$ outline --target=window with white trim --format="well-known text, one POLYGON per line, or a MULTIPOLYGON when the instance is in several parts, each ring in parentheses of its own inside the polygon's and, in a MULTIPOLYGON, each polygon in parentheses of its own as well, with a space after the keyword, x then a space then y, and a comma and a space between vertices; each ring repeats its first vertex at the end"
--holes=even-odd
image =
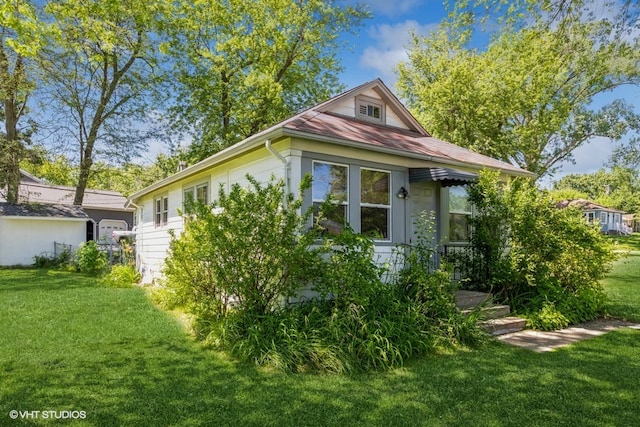
POLYGON ((168 222, 168 196, 163 196, 155 199, 154 210, 155 226, 158 227, 166 226, 168 222))
POLYGON ((361 233, 372 237, 375 239, 386 240, 390 240, 391 204, 391 173, 388 171, 360 168, 360 211, 361 233))
POLYGON ((331 163, 318 161, 313 161, 312 172, 313 179, 312 186, 312 198, 314 210, 314 222, 316 222, 320 213, 320 208, 327 199, 331 200, 333 207, 326 212, 322 212, 322 217, 319 224, 328 231, 332 233, 339 233, 348 221, 348 203, 349 205, 348 192, 349 166, 331 163))
POLYGON ((470 221, 472 214, 472 210, 471 205, 468 199, 468 193, 465 186, 453 186, 449 188, 449 242, 468 242, 470 237, 470 221))

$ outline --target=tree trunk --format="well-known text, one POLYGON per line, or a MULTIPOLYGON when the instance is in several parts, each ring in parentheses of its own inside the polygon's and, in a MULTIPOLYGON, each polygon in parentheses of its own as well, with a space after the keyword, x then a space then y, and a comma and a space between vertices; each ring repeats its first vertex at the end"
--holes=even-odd
POLYGON ((1 173, 6 184, 6 192, 5 196, 7 201, 12 204, 16 204, 18 200, 20 177, 20 153, 22 149, 18 136, 17 126, 18 122, 18 116, 17 116, 14 103, 10 100, 4 99, 5 128, 5 139, 0 147, 2 151, 1 173))
POLYGON ((84 194, 87 187, 90 172, 93 162, 92 155, 93 147, 95 143, 95 138, 89 137, 83 152, 83 157, 80 166, 79 175, 74 198, 74 205, 79 206, 83 205, 84 194))

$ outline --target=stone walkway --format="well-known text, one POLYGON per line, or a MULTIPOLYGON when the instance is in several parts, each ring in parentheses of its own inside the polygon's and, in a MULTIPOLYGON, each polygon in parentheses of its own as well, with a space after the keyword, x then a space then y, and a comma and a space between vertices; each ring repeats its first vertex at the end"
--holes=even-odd
POLYGON ((541 331, 525 330, 496 337, 501 341, 516 346, 538 352, 545 352, 586 339, 598 336, 623 327, 626 327, 640 330, 640 324, 611 319, 599 319, 557 331, 545 332, 541 331))

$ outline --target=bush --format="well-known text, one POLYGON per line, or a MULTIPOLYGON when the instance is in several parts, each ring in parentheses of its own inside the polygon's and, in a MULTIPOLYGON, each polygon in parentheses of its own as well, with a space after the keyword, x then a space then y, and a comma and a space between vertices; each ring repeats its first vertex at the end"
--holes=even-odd
POLYGON ((114 265, 108 274, 101 278, 101 283, 105 286, 115 288, 127 288, 137 283, 141 280, 141 276, 134 266, 130 265, 114 265))
POLYGON ((75 261, 78 271, 85 274, 94 275, 100 275, 104 273, 108 270, 109 266, 107 254, 99 249, 98 244, 94 241, 90 241, 81 244, 77 252, 75 261))
POLYGON ((323 242, 317 249, 318 253, 322 254, 324 261, 318 260, 320 268, 316 268, 316 279, 312 289, 325 299, 331 299, 333 305, 344 308, 354 304, 360 306, 367 306, 382 290, 383 285, 382 280, 383 269, 374 263, 374 244, 371 238, 356 233, 347 225, 344 230, 337 235, 324 237, 323 242))
MULTIPOLYGON (((210 345, 227 350, 240 359, 286 371, 318 370, 332 372, 356 371, 401 366, 406 360, 444 345, 451 346, 480 335, 473 317, 461 317, 454 305, 450 276, 444 272, 431 272, 422 265, 423 258, 433 250, 425 243, 399 253, 401 257, 407 256, 407 267, 400 275, 404 282, 385 284, 381 279, 388 271, 373 262, 374 244, 370 237, 359 235, 347 226, 342 232, 332 235, 308 229, 311 211, 299 214, 303 198, 284 197, 282 183, 271 182, 263 187, 250 177, 251 190, 234 186, 228 195, 221 190, 218 202, 211 206, 198 205, 190 207, 184 230, 179 237, 173 236, 165 270, 165 288, 158 296, 171 305, 182 305, 195 317, 194 328, 196 334, 210 345), (318 295, 317 299, 298 304, 286 304, 286 300, 302 288, 310 289, 318 295)), ((307 178, 301 188, 301 194, 310 184, 307 178)))
POLYGON ((509 303, 513 310, 529 317, 531 324, 546 329, 553 326, 590 320, 603 313, 605 306, 605 297, 599 282, 609 269, 613 258, 612 247, 597 226, 585 223, 581 210, 571 209, 558 209, 547 194, 538 190, 530 181, 518 179, 504 185, 499 183, 497 173, 484 172, 477 186, 473 186, 470 192, 470 198, 480 213, 472 221, 474 236, 471 242, 474 254, 481 253, 480 259, 491 274, 483 277, 472 270, 467 274, 470 280, 475 281, 477 288, 493 292, 497 298, 509 303))
MULTIPOLYGON (((317 264, 317 252, 310 248, 315 241, 315 234, 305 230, 308 226, 310 211, 300 214, 303 198, 284 194, 284 184, 273 180, 264 187, 248 175, 251 189, 245 189, 236 184, 227 195, 221 187, 217 203, 210 206, 195 204, 188 209, 185 227, 179 238, 173 236, 164 270, 166 286, 172 289, 178 304, 183 304, 195 315, 208 318, 224 317, 232 306, 234 311, 260 316, 280 309, 287 298, 295 293, 303 283, 314 279, 313 267, 317 264)), ((310 178, 306 178, 301 185, 301 192, 310 187, 310 178)))
POLYGON ((34 256, 34 266, 38 268, 58 268, 68 266, 72 261, 73 255, 71 251, 66 249, 56 256, 48 254, 43 254, 34 256))

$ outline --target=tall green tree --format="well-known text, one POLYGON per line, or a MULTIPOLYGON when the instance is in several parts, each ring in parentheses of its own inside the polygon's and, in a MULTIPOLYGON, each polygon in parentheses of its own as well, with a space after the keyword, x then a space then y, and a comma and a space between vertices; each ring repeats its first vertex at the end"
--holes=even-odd
MULTIPOLYGON (((623 33, 609 20, 589 17, 584 5, 580 1, 567 2, 569 9, 558 2, 544 2, 552 9, 538 11, 538 15, 518 13, 517 4, 526 12, 534 11, 536 2, 521 0, 503 14, 504 26, 492 36, 485 50, 469 47, 475 23, 473 9, 456 9, 451 20, 429 37, 414 37, 407 62, 400 64, 398 85, 400 92, 418 118, 435 136, 518 165, 541 176, 552 172, 561 163, 571 159, 574 150, 593 137, 600 136, 618 140, 626 134, 639 128, 638 116, 630 105, 622 101, 614 101, 596 110, 591 105, 597 96, 624 85, 640 83, 640 49, 637 35, 615 38, 623 33)), ((625 18, 620 18, 627 30, 638 23, 632 24, 625 18)), ((488 0, 478 3, 487 6, 501 3, 488 0)))
POLYGON ((32 150, 29 157, 23 160, 20 165, 22 169, 43 180, 50 184, 55 185, 67 186, 71 187, 75 186, 77 171, 70 159, 64 154, 49 152, 45 148, 40 146, 32 150))
POLYGON ((40 37, 38 29, 38 19, 36 10, 29 1, 19 0, 0 0, 0 118, 4 123, 4 128, 0 133, 0 191, 4 191, 6 200, 11 203, 18 203, 18 190, 20 179, 20 162, 27 154, 28 137, 31 130, 29 125, 21 126, 21 121, 27 113, 27 104, 30 96, 35 86, 32 65, 32 59, 40 47, 40 37))
POLYGON ((177 78, 176 101, 173 111, 175 122, 192 135, 194 141, 188 153, 191 161, 199 160, 271 125, 299 110, 326 99, 341 88, 337 76, 341 68, 336 55, 340 33, 354 30, 368 14, 362 7, 343 6, 333 0, 180 0, 180 10, 172 27, 176 30, 167 47, 173 58, 177 78))
MULTIPOLYGON (((158 153, 153 164, 137 164, 130 161, 120 165, 114 165, 99 160, 94 162, 88 184, 88 188, 117 191, 126 196, 167 177, 178 170, 178 162, 177 157, 158 153)), ((24 160, 20 164, 21 168, 50 184, 72 187, 76 185, 79 167, 65 155, 48 151, 41 147, 31 150, 29 158, 24 160)))
POLYGON ((59 114, 54 115, 58 139, 72 141, 79 159, 78 176, 74 204, 81 206, 95 159, 99 158, 127 160, 131 155, 146 147, 146 139, 153 135, 150 118, 157 106, 163 75, 158 58, 157 34, 169 13, 170 4, 159 0, 142 2, 135 0, 111 1, 89 0, 56 0, 48 2, 46 9, 51 19, 48 47, 40 57, 49 98, 59 114))

